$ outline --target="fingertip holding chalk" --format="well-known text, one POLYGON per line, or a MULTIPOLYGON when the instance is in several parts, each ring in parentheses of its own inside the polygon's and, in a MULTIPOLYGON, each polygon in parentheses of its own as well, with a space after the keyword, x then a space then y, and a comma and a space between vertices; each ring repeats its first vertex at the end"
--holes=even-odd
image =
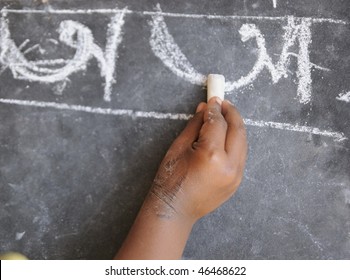
POLYGON ((225 78, 223 75, 217 74, 209 74, 207 80, 207 102, 213 97, 218 97, 222 100, 224 100, 225 94, 225 78))

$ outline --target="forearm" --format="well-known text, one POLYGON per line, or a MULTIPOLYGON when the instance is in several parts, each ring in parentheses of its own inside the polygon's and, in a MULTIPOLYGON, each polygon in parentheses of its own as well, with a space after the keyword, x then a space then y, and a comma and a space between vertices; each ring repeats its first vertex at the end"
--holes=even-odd
POLYGON ((180 259, 193 225, 194 224, 194 220, 177 213, 172 209, 163 201, 152 195, 149 195, 143 205, 128 235, 121 248, 114 259, 180 259))

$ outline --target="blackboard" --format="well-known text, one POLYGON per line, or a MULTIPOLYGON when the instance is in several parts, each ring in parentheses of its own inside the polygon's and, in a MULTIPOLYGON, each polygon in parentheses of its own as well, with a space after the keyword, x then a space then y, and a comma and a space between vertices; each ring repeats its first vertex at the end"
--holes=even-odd
POLYGON ((110 259, 121 245, 151 184, 159 164, 167 149, 185 125, 199 102, 206 99, 205 78, 208 73, 220 73, 226 76, 226 98, 235 103, 245 120, 248 134, 249 152, 243 183, 235 196, 217 210, 199 221, 194 228, 184 253, 184 259, 349 259, 350 253, 350 25, 348 1, 279 0, 175 1, 58 1, 1 1, 0 72, 0 251, 20 251, 32 259, 110 259))

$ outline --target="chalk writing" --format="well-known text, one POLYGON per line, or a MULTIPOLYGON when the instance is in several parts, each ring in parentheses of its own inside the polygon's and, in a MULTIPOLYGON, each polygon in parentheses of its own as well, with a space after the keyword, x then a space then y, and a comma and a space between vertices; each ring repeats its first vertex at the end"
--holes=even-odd
MULTIPOLYGON (((310 62, 309 53, 309 47, 311 43, 311 29, 310 31, 311 21, 308 19, 297 19, 293 17, 289 17, 285 29, 283 49, 279 60, 275 65, 267 52, 265 38, 255 24, 244 24, 239 31, 243 42, 253 39, 256 39, 258 50, 258 57, 256 62, 252 69, 247 75, 240 78, 236 81, 227 81, 225 91, 231 93, 235 90, 253 83, 265 68, 270 72, 273 83, 277 83, 282 77, 288 77, 288 68, 290 61, 289 57, 295 55, 288 51, 298 40, 299 44, 299 53, 296 55, 298 60, 298 69, 297 74, 299 81, 297 95, 301 103, 305 104, 310 102, 312 87, 311 70, 315 64, 310 62)), ((190 63, 175 42, 173 37, 169 33, 163 16, 159 14, 152 17, 151 25, 152 29, 150 44, 153 51, 172 72, 181 77, 194 84, 201 85, 205 84, 205 75, 198 73, 190 63)), ((316 69, 324 70, 316 65, 316 69)))
MULTIPOLYGON (((185 79, 190 82, 194 84, 200 85, 204 85, 206 81, 206 76, 201 74, 196 71, 187 59, 175 42, 173 38, 168 31, 166 24, 162 15, 152 16, 152 21, 150 22, 151 28, 151 33, 150 44, 153 51, 156 56, 175 74, 180 77, 185 79)), ((158 4, 158 9, 160 12, 160 8, 158 4)))
POLYGON ((97 45, 94 43, 94 39, 91 30, 79 22, 68 20, 61 22, 58 32, 59 32, 59 41, 76 50, 74 57, 70 59, 43 60, 31 61, 27 60, 25 54, 37 47, 36 45, 24 52, 21 51, 28 42, 26 41, 18 48, 11 38, 8 23, 6 16, 1 16, 0 27, 0 44, 1 48, 0 59, 1 64, 10 69, 15 79, 20 79, 34 82, 53 83, 64 81, 72 74, 83 70, 87 67, 88 61, 94 57, 98 61, 102 77, 105 78, 104 100, 111 101, 112 84, 116 82, 114 77, 115 69, 115 62, 117 55, 117 48, 121 41, 121 31, 124 21, 125 10, 122 10, 113 17, 108 27, 107 36, 107 42, 105 52, 97 45), (48 67, 57 65, 63 65, 55 69, 48 67))
MULTIPOLYGON (((284 25, 283 46, 278 61, 274 63, 267 51, 265 37, 256 24, 243 24, 238 31, 242 41, 255 40, 257 48, 257 56, 256 61, 249 73, 235 81, 227 81, 225 90, 229 93, 253 83, 263 70, 268 70, 271 76, 272 83, 276 83, 282 78, 287 77, 291 58, 297 59, 298 65, 296 74, 298 79, 297 86, 297 96, 300 103, 305 104, 310 102, 312 95, 312 85, 311 72, 312 68, 324 71, 331 71, 315 64, 310 61, 310 46, 312 41, 311 26, 316 23, 349 24, 345 21, 336 19, 322 18, 294 17, 227 16, 204 14, 187 14, 163 12, 158 4, 156 11, 133 11, 126 9, 55 10, 51 8, 44 10, 20 10, 2 9, 0 23, 0 74, 7 69, 11 71, 14 78, 32 82, 55 83, 54 90, 55 94, 61 95, 64 90, 70 75, 85 70, 92 58, 97 60, 101 76, 104 80, 104 101, 110 101, 112 97, 112 88, 116 81, 116 69, 118 57, 118 47, 122 41, 122 30, 125 23, 125 15, 132 14, 151 17, 150 25, 151 31, 149 42, 152 51, 175 75, 193 84, 206 85, 206 76, 195 69, 177 44, 167 27, 164 17, 199 19, 228 20, 279 21, 284 25), (47 59, 30 61, 25 55, 36 50, 41 54, 46 53, 38 43, 26 49, 31 40, 27 39, 17 47, 11 36, 8 13, 24 14, 28 13, 37 14, 111 14, 111 19, 107 29, 105 51, 97 45, 91 30, 86 26, 78 21, 66 20, 62 21, 58 30, 58 40, 51 38, 46 39, 56 45, 61 43, 75 50, 72 58, 47 59), (299 49, 298 53, 293 53, 289 50, 296 45, 299 49)), ((61 103, 1 98, 0 103, 7 104, 83 112, 97 114, 128 116, 134 118, 148 118, 178 120, 187 120, 191 118, 191 114, 150 112, 93 107, 61 103)), ((347 139, 343 133, 306 126, 275 122, 245 119, 246 125, 315 134, 333 138, 336 142, 347 139)), ((337 100, 349 102, 350 93, 338 95, 337 100)), ((277 1, 273 1, 273 7, 277 8, 277 1)))

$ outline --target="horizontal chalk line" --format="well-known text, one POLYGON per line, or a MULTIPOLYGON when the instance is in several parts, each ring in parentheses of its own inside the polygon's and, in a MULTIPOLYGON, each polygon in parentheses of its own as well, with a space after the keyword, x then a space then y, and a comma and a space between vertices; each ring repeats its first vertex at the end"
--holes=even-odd
MULTIPOLYGON (((188 120, 194 115, 182 113, 168 113, 139 111, 123 109, 115 109, 96 107, 77 105, 72 105, 64 103, 46 102, 29 100, 7 99, 0 98, 0 103, 7 104, 46 108, 52 108, 62 110, 67 110, 97 114, 121 116, 128 116, 134 118, 168 119, 173 120, 188 120)), ((244 119, 244 121, 247 126, 264 127, 277 129, 319 135, 332 138, 336 141, 342 141, 347 140, 343 133, 321 130, 318 128, 306 126, 295 125, 286 123, 259 121, 248 119, 244 119)))
POLYGON ((49 102, 45 102, 29 100, 5 99, 0 98, 0 103, 28 106, 46 108, 53 108, 63 110, 68 110, 84 112, 97 114, 123 116, 124 115, 136 118, 148 118, 161 119, 184 120, 189 120, 193 115, 187 114, 174 114, 170 113, 150 112, 137 111, 124 109, 115 109, 94 107, 78 105, 72 105, 63 103, 49 102))
MULTIPOLYGON (((288 16, 275 16, 277 17, 269 16, 250 16, 228 15, 195 14, 175 13, 169 12, 147 11, 142 11, 126 10, 126 14, 131 14, 146 15, 151 16, 160 15, 166 17, 190 18, 197 19, 203 18, 204 19, 234 20, 245 20, 249 19, 254 20, 281 21, 287 20, 288 16)), ((119 13, 123 11, 122 9, 78 9, 74 10, 64 9, 45 9, 47 10, 39 9, 9 9, 3 8, 0 13, 11 13, 24 14, 28 13, 35 14, 112 14, 119 13)), ((315 23, 323 23, 348 24, 348 21, 343 20, 328 18, 299 17, 294 18, 300 18, 307 19, 315 23)))
POLYGON ((310 133, 315 135, 319 135, 334 138, 336 142, 337 141, 343 141, 348 139, 343 133, 324 130, 320 130, 320 129, 315 127, 305 126, 295 125, 287 123, 272 122, 258 121, 248 119, 244 119, 245 124, 247 125, 259 127, 266 127, 283 130, 293 131, 297 132, 310 133))

